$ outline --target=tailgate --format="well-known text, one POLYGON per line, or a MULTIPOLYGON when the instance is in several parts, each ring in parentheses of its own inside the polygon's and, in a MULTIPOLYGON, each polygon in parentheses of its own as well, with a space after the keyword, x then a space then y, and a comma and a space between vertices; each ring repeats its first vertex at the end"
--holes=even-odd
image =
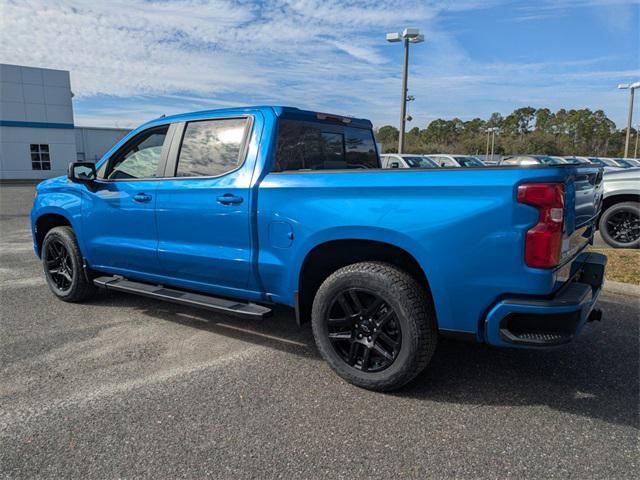
POLYGON ((562 249, 561 264, 565 264, 574 257, 588 244, 592 242, 602 203, 603 189, 603 173, 602 168, 589 166, 579 166, 574 168, 574 174, 567 179, 565 186, 565 223, 562 249))

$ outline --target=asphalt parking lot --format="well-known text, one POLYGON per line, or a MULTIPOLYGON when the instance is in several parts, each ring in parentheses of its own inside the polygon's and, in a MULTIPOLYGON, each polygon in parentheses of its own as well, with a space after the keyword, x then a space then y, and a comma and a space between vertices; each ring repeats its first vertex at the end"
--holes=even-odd
POLYGON ((381 394, 361 390, 340 380, 318 356, 309 327, 299 329, 289 311, 283 310, 264 322, 248 321, 123 294, 103 293, 87 304, 64 304, 50 295, 32 250, 28 217, 34 187, 1 186, 0 199, 0 476, 11 478, 174 478, 178 477, 251 478, 600 478, 615 479, 634 478, 638 471, 639 333, 639 299, 605 293, 600 300, 605 320, 587 326, 582 336, 569 346, 547 352, 511 351, 449 341, 442 341, 430 366, 418 379, 397 393, 381 394))

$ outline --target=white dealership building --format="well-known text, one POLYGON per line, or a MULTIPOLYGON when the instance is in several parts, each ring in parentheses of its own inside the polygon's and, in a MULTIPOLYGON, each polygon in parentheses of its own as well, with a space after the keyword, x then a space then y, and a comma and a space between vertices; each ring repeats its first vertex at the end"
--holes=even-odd
POLYGON ((65 174, 67 166, 72 161, 96 161, 115 143, 130 130, 114 128, 75 127, 69 71, 0 64, 0 180, 42 179, 65 174))

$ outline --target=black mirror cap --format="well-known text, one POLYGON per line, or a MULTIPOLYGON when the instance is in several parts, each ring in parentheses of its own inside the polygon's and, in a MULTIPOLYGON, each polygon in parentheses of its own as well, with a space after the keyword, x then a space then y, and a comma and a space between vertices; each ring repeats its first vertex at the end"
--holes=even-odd
POLYGON ((97 179, 97 175, 94 163, 90 162, 73 162, 69 164, 67 174, 69 180, 75 183, 82 183, 87 184, 91 183, 97 179))

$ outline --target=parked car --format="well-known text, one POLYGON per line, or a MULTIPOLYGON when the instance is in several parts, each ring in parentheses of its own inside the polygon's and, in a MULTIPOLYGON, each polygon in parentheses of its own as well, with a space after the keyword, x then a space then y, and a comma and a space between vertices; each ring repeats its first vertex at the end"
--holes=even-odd
POLYGON ((588 158, 584 157, 566 156, 564 157, 560 157, 563 158, 567 163, 580 164, 591 164, 591 162, 588 158))
POLYGON ((617 169, 617 171, 606 172, 604 176, 604 188, 602 212, 598 223, 600 232, 604 241, 614 248, 640 248, 640 169, 617 169))
POLYGON ((636 159, 626 158, 614 158, 615 162, 621 166, 623 168, 636 168, 640 167, 640 160, 636 159))
POLYGON ((570 163, 564 157, 558 156, 551 156, 549 157, 558 160, 558 162, 563 164, 568 163, 570 163))
POLYGON ((382 168, 437 168, 438 166, 436 163, 429 159, 419 155, 407 154, 383 154, 381 157, 381 164, 382 168))
POLYGON ((424 155, 441 167, 482 167, 486 164, 476 157, 467 155, 459 155, 437 154, 424 155))
POLYGON ((67 175, 39 183, 31 215, 33 242, 51 292, 63 301, 78 302, 89 298, 96 286, 249 318, 265 318, 277 303, 294 308, 298 324, 310 321, 319 352, 337 374, 352 383, 372 390, 390 390, 406 384, 429 364, 440 335, 507 347, 546 348, 570 342, 589 320, 601 316, 595 305, 602 287, 606 257, 584 250, 591 241, 602 196, 600 168, 558 164, 545 168, 382 170, 370 121, 284 107, 250 107, 183 114, 156 119, 127 134, 98 163, 72 162, 67 175))
POLYGON ((548 165, 559 165, 568 163, 564 159, 556 158, 545 155, 516 155, 504 157, 498 165, 507 166, 511 165, 516 166, 548 165))
POLYGON ((598 165, 602 167, 609 168, 618 169, 623 167, 614 160, 610 158, 596 157, 585 157, 593 164, 598 165))

